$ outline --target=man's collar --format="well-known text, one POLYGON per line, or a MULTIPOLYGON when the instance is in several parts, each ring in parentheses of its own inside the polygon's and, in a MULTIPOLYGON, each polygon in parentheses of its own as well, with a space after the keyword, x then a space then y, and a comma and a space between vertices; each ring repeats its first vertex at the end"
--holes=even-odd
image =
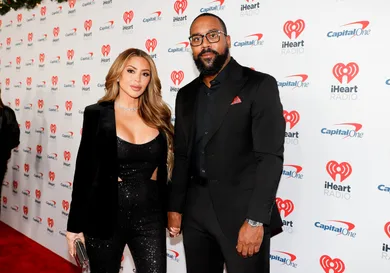
MULTIPOLYGON (((210 82, 211 86, 222 83, 228 78, 230 68, 232 65, 234 59, 232 58, 234 57, 230 57, 230 59, 228 63, 226 65, 218 74, 214 79, 210 82)), ((199 75, 199 79, 200 83, 203 83, 203 74, 199 75)))

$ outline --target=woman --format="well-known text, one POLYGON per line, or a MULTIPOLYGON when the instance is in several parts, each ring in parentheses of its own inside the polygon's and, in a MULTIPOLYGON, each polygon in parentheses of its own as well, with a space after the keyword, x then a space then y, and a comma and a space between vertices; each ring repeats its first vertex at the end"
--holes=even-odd
POLYGON ((1 196, 2 182, 5 176, 7 169, 7 162, 11 156, 11 150, 19 145, 20 131, 18 123, 16 118, 15 113, 11 108, 3 104, 1 97, 1 88, 0 90, 0 198, 1 196))
POLYGON ((106 77, 106 94, 98 103, 85 107, 82 136, 77 158, 73 186, 72 199, 67 228, 67 237, 70 255, 75 256, 74 241, 77 237, 85 242, 92 273, 118 273, 125 244, 129 246, 138 273, 166 273, 166 213, 165 206, 167 182, 170 178, 173 162, 172 144, 173 138, 173 127, 171 123, 171 113, 161 96, 161 85, 154 62, 148 54, 138 49, 131 48, 121 53, 113 63, 106 77))

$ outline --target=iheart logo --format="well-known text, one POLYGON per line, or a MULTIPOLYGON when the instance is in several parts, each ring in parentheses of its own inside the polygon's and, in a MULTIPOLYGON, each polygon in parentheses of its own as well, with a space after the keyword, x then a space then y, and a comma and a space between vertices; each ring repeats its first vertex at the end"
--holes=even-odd
POLYGON ((39 59, 41 63, 43 63, 45 59, 45 55, 46 54, 42 53, 39 55, 39 59))
POLYGON ((35 191, 36 200, 37 198, 39 200, 41 197, 41 191, 37 189, 35 191))
POLYGON ((326 169, 328 173, 332 178, 335 182, 336 180, 336 176, 339 175, 340 177, 340 183, 342 182, 351 175, 352 171, 352 167, 349 163, 345 162, 341 162, 340 164, 335 161, 329 161, 326 166, 326 169))
POLYGON ((294 205, 292 201, 288 199, 284 200, 283 201, 280 197, 276 198, 276 204, 278 208, 279 212, 285 211, 284 212, 284 217, 286 217, 292 213, 294 209, 294 205))
POLYGON ((32 77, 28 77, 27 76, 26 81, 27 86, 31 86, 32 82, 32 77))
POLYGON ((58 76, 52 76, 52 85, 54 86, 58 84, 58 76))
POLYGON ((64 157, 65 161, 70 161, 71 157, 71 153, 68 151, 64 151, 64 157))
POLYGON ((55 27, 54 29, 53 27, 53 33, 54 37, 58 37, 58 36, 60 33, 60 28, 59 27, 55 27))
POLYGON ((18 187, 18 181, 13 180, 15 181, 12 182, 12 186, 14 189, 15 191, 18 187))
POLYGON ((31 42, 32 42, 33 38, 33 33, 28 33, 28 41, 31 42))
POLYGON ((294 110, 290 112, 289 112, 285 110, 283 112, 283 117, 284 115, 285 122, 290 124, 290 129, 291 129, 299 122, 300 118, 300 116, 298 112, 294 110))
POLYGON ((50 171, 49 172, 48 176, 50 181, 54 181, 56 176, 54 172, 50 171))
POLYGON ((390 222, 389 222, 385 224, 384 229, 386 234, 390 239, 390 222))
POLYGON ((76 1, 77 0, 68 0, 68 3, 70 8, 74 8, 76 1))
POLYGON ((18 23, 22 22, 23 15, 22 14, 18 14, 17 17, 17 22, 20 22, 18 23))
POLYGON ((134 12, 131 10, 132 11, 128 11, 124 12, 123 17, 123 19, 126 24, 130 24, 130 23, 132 20, 134 16, 134 12))
POLYGON ((71 111, 72 109, 73 104, 72 101, 66 101, 65 103, 65 107, 67 111, 71 111))
POLYGON ((84 23, 84 27, 86 31, 90 31, 90 30, 92 26, 92 20, 86 20, 84 23))
POLYGON ((181 71, 174 71, 171 73, 171 77, 172 81, 174 84, 175 85, 181 85, 179 84, 183 81, 184 77, 184 72, 180 70, 181 71))
POLYGON ((6 78, 5 80, 6 86, 9 86, 10 84, 10 78, 6 78))
POLYGON ((68 50, 67 53, 68 60, 72 60, 74 56, 74 50, 72 49, 70 50, 68 50))
POLYGON ((48 227, 53 228, 54 224, 54 220, 51 218, 47 218, 48 227))
POLYGON ((16 64, 20 65, 21 61, 21 57, 19 56, 17 56, 16 59, 16 64))
POLYGON ((37 153, 40 154, 42 153, 42 145, 37 145, 36 148, 37 153))
POLYGON ((23 211, 24 215, 26 215, 27 217, 28 213, 28 207, 27 206, 23 206, 23 211))
POLYGON ((51 124, 50 126, 50 130, 52 134, 55 134, 56 132, 57 127, 56 124, 51 124))
POLYGON ((157 41, 154 37, 153 39, 149 39, 145 42, 145 46, 148 51, 149 52, 153 52, 155 49, 157 45, 157 41))
POLYGON ((37 103, 38 104, 38 108, 41 109, 42 109, 44 105, 44 101, 41 99, 39 99, 37 103))
POLYGON ((69 209, 69 202, 65 200, 62 201, 62 206, 64 210, 64 211, 68 211, 69 209))
POLYGON ((41 16, 45 16, 46 14, 47 9, 46 6, 42 6, 40 10, 40 12, 41 16))
POLYGON ((3 202, 6 206, 8 200, 7 197, 3 196, 3 202))
POLYGON ((283 30, 286 35, 291 39, 292 39, 292 33, 296 32, 295 33, 295 39, 297 39, 303 31, 305 28, 305 22, 301 19, 299 19, 294 22, 292 21, 287 21, 284 25, 283 30))
POLYGON ((337 258, 333 259, 332 259, 327 255, 323 255, 320 259, 320 264, 326 273, 343 273, 345 269, 345 265, 343 261, 337 258))
POLYGON ((24 164, 24 169, 26 173, 28 173, 30 168, 29 164, 24 164))
POLYGON ((111 49, 110 45, 103 45, 101 49, 101 51, 103 55, 104 57, 105 55, 105 57, 109 55, 111 49))
POLYGON ((174 9, 178 15, 183 14, 186 9, 188 4, 187 0, 177 0, 174 4, 174 9))
POLYGON ((25 121, 25 127, 28 131, 30 129, 31 125, 31 121, 25 121))
POLYGON ((15 100, 15 106, 19 107, 20 103, 20 99, 18 98, 16 99, 15 100))
POLYGON ((89 84, 90 80, 90 75, 88 74, 84 74, 82 77, 82 81, 85 86, 89 84))
POLYGON ((6 40, 6 44, 9 45, 11 44, 11 37, 8 37, 6 40))
POLYGON ((333 68, 333 74, 336 79, 342 84, 343 82, 343 77, 346 76, 347 78, 347 83, 350 83, 356 76, 359 72, 359 67, 356 63, 352 62, 351 62, 346 65, 342 63, 340 63, 336 64, 333 68))

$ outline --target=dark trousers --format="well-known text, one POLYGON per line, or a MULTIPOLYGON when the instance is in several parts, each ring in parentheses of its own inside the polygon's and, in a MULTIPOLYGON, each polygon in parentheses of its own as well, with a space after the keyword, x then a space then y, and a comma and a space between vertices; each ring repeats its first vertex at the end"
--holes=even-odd
POLYGON ((269 229, 265 228, 264 238, 259 252, 251 257, 243 258, 237 253, 236 248, 238 234, 236 239, 227 238, 222 231, 211 201, 209 190, 206 186, 195 185, 190 188, 188 192, 187 203, 188 205, 184 214, 183 225, 183 237, 187 269, 187 273, 222 273, 224 268, 225 262, 228 273, 269 273, 270 234, 269 229))
POLYGON ((0 160, 0 211, 1 213, 2 196, 2 190, 3 180, 4 180, 7 169, 7 163, 6 159, 4 162, 4 160, 0 160))

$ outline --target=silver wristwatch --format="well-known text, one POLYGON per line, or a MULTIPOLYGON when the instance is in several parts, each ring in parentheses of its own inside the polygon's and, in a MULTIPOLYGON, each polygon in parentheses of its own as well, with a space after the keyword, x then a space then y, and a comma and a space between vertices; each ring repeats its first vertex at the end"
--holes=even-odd
POLYGON ((246 220, 250 226, 254 227, 263 226, 263 223, 254 221, 255 220, 247 219, 246 220))

